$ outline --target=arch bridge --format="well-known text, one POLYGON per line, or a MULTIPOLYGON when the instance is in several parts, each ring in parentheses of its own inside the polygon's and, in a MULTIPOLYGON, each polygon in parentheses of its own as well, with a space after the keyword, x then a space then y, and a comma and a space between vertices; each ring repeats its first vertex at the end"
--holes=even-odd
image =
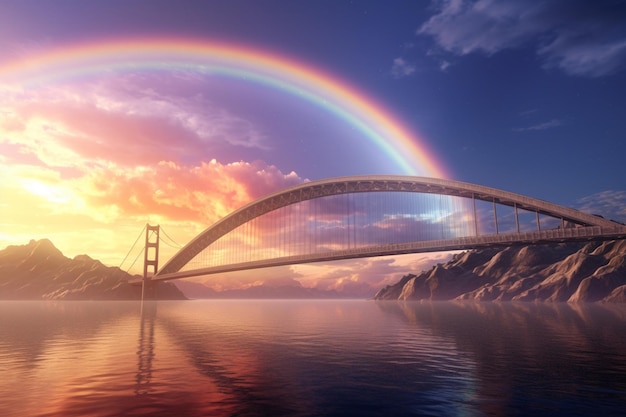
POLYGON ((263 197, 233 212, 202 232, 185 246, 153 276, 151 280, 166 280, 275 266, 368 257, 427 252, 461 250, 493 246, 626 238, 626 225, 541 200, 493 188, 451 180, 420 177, 377 175, 334 178, 304 183, 263 197))

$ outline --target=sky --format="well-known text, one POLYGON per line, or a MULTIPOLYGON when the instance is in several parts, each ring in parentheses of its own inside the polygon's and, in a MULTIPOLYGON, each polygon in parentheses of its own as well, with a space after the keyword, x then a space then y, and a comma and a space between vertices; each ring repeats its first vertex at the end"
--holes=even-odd
MULTIPOLYGON (((617 0, 383 1, 274 1, 110 0, 105 2, 0 0, 0 247, 27 243, 31 239, 48 238, 69 257, 85 253, 111 266, 120 266, 145 223, 161 224, 173 244, 162 249, 163 262, 196 235, 232 211, 268 193, 306 181, 346 175, 385 174, 435 176, 499 188, 626 222, 626 2, 617 0)), ((270 273, 287 282, 348 291, 379 286, 445 258, 445 253, 281 268, 270 273)), ((250 284, 250 273, 214 278, 224 287, 250 284)))

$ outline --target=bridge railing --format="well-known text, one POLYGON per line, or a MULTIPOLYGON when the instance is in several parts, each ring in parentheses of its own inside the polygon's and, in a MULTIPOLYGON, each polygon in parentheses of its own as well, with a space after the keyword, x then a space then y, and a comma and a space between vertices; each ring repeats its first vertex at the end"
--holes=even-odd
POLYGON ((464 250, 476 248, 504 246, 518 244, 536 244, 554 242, 619 239, 626 238, 626 227, 621 226, 609 227, 591 226, 537 231, 533 232, 509 233, 435 240, 377 245, 367 247, 346 249, 313 254, 288 256, 272 259, 259 260, 183 271, 155 276, 156 280, 167 280, 253 269, 317 262, 334 261, 346 259, 444 251, 464 250))

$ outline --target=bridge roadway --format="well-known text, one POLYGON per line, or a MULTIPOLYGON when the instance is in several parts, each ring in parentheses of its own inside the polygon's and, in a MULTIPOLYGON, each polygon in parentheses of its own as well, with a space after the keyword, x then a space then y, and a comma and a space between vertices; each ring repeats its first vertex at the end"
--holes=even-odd
POLYGON ((155 280, 166 280, 267 267, 348 259, 402 254, 473 249, 477 248, 557 242, 602 240, 626 238, 626 226, 603 218, 534 198, 484 186, 451 180, 431 178, 387 175, 374 175, 333 178, 301 184, 263 197, 237 210, 211 226, 186 245, 158 272, 150 279, 155 280), (518 209, 534 212, 562 220, 560 228, 528 232, 500 233, 452 238, 439 240, 429 240, 406 243, 393 243, 327 252, 299 255, 252 261, 187 270, 181 270, 190 260, 222 236, 254 218, 289 205, 304 201, 333 195, 369 192, 389 192, 393 191, 435 194, 462 197, 474 200, 480 200, 515 208, 516 218, 518 209))
POLYGON ((292 256, 234 264, 223 265, 187 271, 181 271, 165 274, 158 274, 152 277, 152 281, 161 281, 245 270, 279 266, 360 258, 417 253, 476 249, 481 248, 534 244, 557 243, 572 241, 586 241, 620 239, 626 238, 626 227, 621 226, 609 227, 592 226, 563 229, 555 229, 530 232, 498 234, 473 237, 463 237, 451 239, 422 241, 408 243, 379 245, 367 247, 304 255, 292 256))

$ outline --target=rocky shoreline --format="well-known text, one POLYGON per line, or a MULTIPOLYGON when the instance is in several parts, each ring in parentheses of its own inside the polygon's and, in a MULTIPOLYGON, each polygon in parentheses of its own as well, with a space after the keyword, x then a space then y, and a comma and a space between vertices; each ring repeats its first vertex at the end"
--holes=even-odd
POLYGON ((448 263, 435 265, 431 270, 404 276, 398 283, 384 287, 373 298, 377 300, 451 300, 506 301, 583 302, 626 302, 626 240, 614 241, 523 246, 500 249, 480 249, 457 254, 448 263))

